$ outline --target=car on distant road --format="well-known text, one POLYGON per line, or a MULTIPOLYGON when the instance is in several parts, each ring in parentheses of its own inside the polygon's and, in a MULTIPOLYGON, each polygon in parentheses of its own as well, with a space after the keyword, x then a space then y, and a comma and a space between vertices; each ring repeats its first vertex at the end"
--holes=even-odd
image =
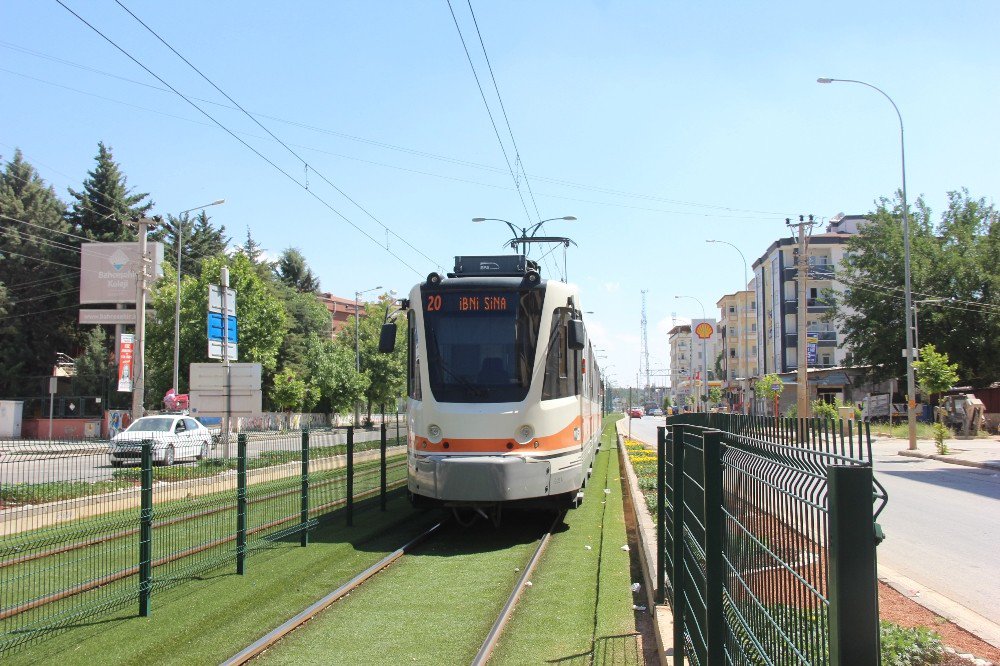
POLYGON ((111 439, 110 447, 111 465, 120 468, 126 461, 141 462, 142 442, 148 441, 152 442, 152 457, 154 463, 170 466, 179 458, 192 458, 200 460, 208 456, 212 438, 210 431, 203 425, 188 415, 169 415, 148 416, 137 419, 128 428, 111 439))
POLYGON ((664 414, 663 410, 659 408, 653 408, 647 411, 647 415, 652 416, 663 416, 664 414))
POLYGON ((637 407, 633 407, 635 408, 630 408, 629 413, 629 418, 641 418, 644 414, 642 409, 637 407))

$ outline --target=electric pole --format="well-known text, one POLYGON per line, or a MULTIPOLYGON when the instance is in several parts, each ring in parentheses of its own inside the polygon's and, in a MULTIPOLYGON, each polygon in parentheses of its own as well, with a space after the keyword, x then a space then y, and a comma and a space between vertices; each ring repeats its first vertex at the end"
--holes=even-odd
POLYGON ((134 377, 132 403, 132 417, 133 421, 143 416, 144 388, 144 376, 145 310, 147 283, 147 266, 152 262, 147 255, 147 235, 149 227, 156 224, 155 220, 143 218, 137 220, 140 263, 140 268, 137 279, 136 318, 134 357, 134 377))
MULTIPOLYGON (((808 238, 806 234, 806 226, 811 230, 814 223, 812 214, 807 223, 804 216, 800 214, 798 225, 798 255, 796 264, 797 296, 798 307, 797 315, 797 417, 800 423, 809 417, 808 383, 807 328, 808 301, 807 297, 808 269, 808 238)), ((786 225, 792 226, 791 221, 786 218, 786 225)))

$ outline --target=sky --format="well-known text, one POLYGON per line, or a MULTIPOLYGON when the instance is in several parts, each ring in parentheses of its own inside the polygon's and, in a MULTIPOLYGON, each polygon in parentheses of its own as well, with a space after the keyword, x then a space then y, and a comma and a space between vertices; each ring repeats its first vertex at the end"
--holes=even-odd
MULTIPOLYGON (((705 240, 723 240, 736 245, 750 266, 786 230, 785 217, 864 214, 902 186, 899 122, 889 101, 870 88, 850 83, 816 84, 817 76, 861 80, 882 88, 898 106, 905 125, 907 191, 941 213, 948 191, 964 188, 993 202, 1000 179, 1000 52, 994 47, 1000 4, 993 2, 611 2, 604 0, 482 2, 463 0, 446 1, 217 2, 61 1, 129 54, 131 59, 54 0, 0 5, 0 157, 7 162, 18 147, 64 200, 87 179, 101 140, 109 146, 135 192, 149 192, 156 214, 166 215, 224 198, 205 212, 241 244, 249 231, 273 258, 289 247, 299 248, 327 291, 346 297, 379 286, 404 294, 431 271, 451 271, 456 255, 499 254, 511 231, 501 222, 472 223, 474 217, 500 218, 522 228, 544 219, 574 215, 578 220, 546 222, 542 232, 575 240, 566 255, 567 279, 580 285, 582 309, 605 371, 617 385, 634 384, 640 367, 642 290, 646 290, 647 339, 653 380, 668 368, 667 330, 706 311, 712 318, 718 299, 744 286, 744 262, 734 248, 705 240), (456 21, 487 99, 480 93, 456 21), (259 125, 223 96, 212 83, 253 116, 259 125)), ((543 277, 563 277, 562 247, 542 259, 543 277)))

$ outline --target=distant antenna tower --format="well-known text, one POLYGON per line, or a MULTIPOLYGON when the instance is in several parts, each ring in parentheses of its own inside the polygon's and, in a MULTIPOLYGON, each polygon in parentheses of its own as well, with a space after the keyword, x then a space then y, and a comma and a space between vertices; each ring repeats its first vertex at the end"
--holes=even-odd
POLYGON ((647 330, 646 295, 649 290, 641 290, 642 300, 641 325, 640 374, 645 375, 645 387, 648 388, 650 384, 650 377, 649 354, 647 330))

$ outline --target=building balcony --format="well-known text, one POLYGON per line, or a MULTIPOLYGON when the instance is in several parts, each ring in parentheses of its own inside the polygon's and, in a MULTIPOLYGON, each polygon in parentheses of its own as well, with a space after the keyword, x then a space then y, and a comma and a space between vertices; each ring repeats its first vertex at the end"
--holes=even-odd
MULTIPOLYGON (((836 280, 836 267, 832 264, 821 264, 819 265, 810 265, 808 271, 808 276, 810 280, 818 281, 825 280, 836 280)), ((796 266, 784 267, 784 280, 792 280, 796 279, 798 270, 796 266)))
MULTIPOLYGON (((807 336, 812 338, 816 338, 818 346, 823 347, 835 347, 837 344, 837 333, 834 331, 808 331, 807 336)), ((797 332, 786 333, 786 347, 797 347, 797 332)))
MULTIPOLYGON (((821 298, 808 298, 807 303, 808 313, 823 313, 828 311, 834 306, 834 302, 821 298)), ((786 298, 784 302, 786 315, 797 312, 798 304, 797 298, 786 298)))

